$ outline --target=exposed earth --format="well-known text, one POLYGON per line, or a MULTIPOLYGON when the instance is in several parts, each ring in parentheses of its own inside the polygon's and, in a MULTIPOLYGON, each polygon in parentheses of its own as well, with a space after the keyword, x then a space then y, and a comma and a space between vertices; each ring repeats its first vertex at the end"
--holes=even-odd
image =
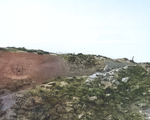
POLYGON ((149 85, 150 77, 150 63, 136 63, 132 60, 129 60, 125 58, 121 59, 113 59, 106 57, 102 56, 77 54, 59 54, 49 53, 45 52, 46 54, 41 53, 41 51, 33 52, 25 50, 16 50, 16 48, 9 48, 0 50, 0 118, 2 120, 70 120, 132 120, 142 120, 148 119, 149 115, 148 115, 150 104, 150 83, 149 85))
POLYGON ((68 72, 68 67, 69 66, 65 65, 65 61, 59 56, 50 54, 39 55, 34 53, 14 52, 0 51, 0 71, 1 75, 0 77, 1 85, 10 84, 14 81, 21 80, 24 82, 31 82, 35 81, 37 84, 42 82, 40 81, 43 80, 54 77, 58 76, 62 76, 67 74, 68 72))

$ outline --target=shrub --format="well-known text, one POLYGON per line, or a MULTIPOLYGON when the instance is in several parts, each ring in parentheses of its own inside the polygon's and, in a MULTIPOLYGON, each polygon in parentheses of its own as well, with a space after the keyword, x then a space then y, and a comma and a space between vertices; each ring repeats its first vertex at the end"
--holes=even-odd
POLYGON ((38 51, 34 49, 30 49, 33 51, 31 52, 36 52, 38 51))
POLYGON ((32 49, 27 49, 29 50, 25 50, 28 52, 33 52, 32 49))
POLYGON ((0 51, 1 50, 5 51, 7 49, 0 47, 0 51))
POLYGON ((41 51, 37 51, 37 54, 42 55, 44 53, 41 51))
POLYGON ((73 62, 75 62, 76 58, 75 56, 69 56, 68 59, 68 61, 73 62))
POLYGON ((23 51, 25 51, 27 50, 23 47, 20 47, 16 49, 23 51))
POLYGON ((49 52, 47 51, 43 51, 43 54, 49 54, 49 52))

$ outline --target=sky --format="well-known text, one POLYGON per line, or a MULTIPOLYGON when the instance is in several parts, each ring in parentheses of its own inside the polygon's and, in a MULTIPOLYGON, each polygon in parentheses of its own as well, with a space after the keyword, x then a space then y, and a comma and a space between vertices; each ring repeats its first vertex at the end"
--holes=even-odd
POLYGON ((60 53, 75 53, 92 54, 106 56, 114 59, 121 58, 126 58, 131 59, 134 55, 134 62, 150 62, 150 8, 150 0, 0 0, 0 47, 14 46, 17 47, 24 47, 28 49, 40 49, 51 52, 60 53))

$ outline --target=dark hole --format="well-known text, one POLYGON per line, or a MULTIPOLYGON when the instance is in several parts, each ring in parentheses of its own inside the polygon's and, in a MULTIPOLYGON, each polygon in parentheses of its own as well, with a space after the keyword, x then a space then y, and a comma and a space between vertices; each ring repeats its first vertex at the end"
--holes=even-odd
POLYGON ((20 72, 20 70, 17 71, 20 72))

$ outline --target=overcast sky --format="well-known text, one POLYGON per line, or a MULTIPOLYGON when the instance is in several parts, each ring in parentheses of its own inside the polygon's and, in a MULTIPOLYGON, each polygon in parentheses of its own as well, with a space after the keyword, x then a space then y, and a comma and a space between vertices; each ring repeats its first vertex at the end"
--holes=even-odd
POLYGON ((136 62, 150 62, 150 0, 0 0, 0 46, 3 47, 11 46, 20 47, 24 47, 30 49, 41 49, 52 52, 73 53, 73 52, 78 53, 92 54, 101 55, 113 58, 125 58, 132 59, 133 55, 136 62))

